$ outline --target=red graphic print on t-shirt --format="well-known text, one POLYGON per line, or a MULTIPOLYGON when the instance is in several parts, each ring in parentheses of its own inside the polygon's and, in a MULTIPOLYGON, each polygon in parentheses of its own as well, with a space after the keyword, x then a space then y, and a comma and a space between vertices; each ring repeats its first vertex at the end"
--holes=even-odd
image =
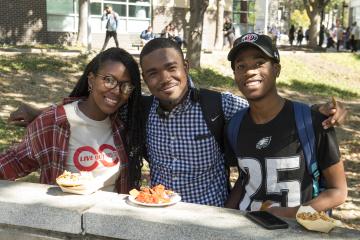
POLYGON ((84 146, 79 148, 75 151, 73 159, 75 167, 80 171, 91 171, 97 168, 100 162, 103 166, 107 167, 111 167, 114 166, 119 162, 119 158, 117 155, 116 149, 112 146, 107 144, 102 144, 97 151, 93 148, 89 146, 84 146))

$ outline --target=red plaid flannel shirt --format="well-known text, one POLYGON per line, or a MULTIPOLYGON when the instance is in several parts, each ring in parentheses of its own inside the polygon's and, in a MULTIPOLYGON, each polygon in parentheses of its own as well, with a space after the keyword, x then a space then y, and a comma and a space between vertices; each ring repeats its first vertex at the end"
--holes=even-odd
MULTIPOLYGON (((45 111, 28 126, 25 136, 22 142, 14 146, 0 155, 0 179, 14 180, 17 178, 22 177, 36 170, 40 169, 40 183, 49 184, 55 184, 57 177, 62 174, 65 168, 66 161, 68 154, 68 150, 70 131, 70 126, 67 120, 65 111, 62 105, 57 107, 52 107, 45 111)), ((114 142, 120 159, 120 176, 117 181, 118 192, 123 193, 128 193, 130 187, 129 184, 128 159, 120 133, 121 133, 125 125, 116 117, 111 118, 114 142)))

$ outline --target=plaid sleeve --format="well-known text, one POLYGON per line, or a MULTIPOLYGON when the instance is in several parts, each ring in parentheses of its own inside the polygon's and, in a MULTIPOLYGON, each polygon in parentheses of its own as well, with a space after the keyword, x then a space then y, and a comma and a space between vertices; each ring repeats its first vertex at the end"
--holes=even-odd
POLYGON ((241 109, 249 106, 247 100, 238 96, 236 96, 233 94, 229 92, 220 93, 222 94, 222 105, 225 118, 227 120, 231 119, 231 118, 235 113, 241 109))
POLYGON ((25 176, 30 173, 38 169, 42 166, 49 162, 49 158, 46 157, 54 146, 53 145, 52 137, 54 134, 54 108, 52 108, 44 112, 29 125, 26 131, 26 133, 22 141, 0 155, 0 179, 14 180, 14 179, 25 176))
POLYGON ((39 168, 39 163, 35 158, 31 146, 33 145, 31 137, 31 133, 28 128, 25 136, 22 141, 1 154, 0 155, 0 179, 13 180, 17 178, 25 176, 39 168))

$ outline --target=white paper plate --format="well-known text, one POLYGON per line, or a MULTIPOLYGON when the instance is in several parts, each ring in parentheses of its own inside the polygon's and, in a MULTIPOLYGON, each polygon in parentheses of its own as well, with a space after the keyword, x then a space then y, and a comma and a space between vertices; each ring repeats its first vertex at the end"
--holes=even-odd
POLYGON ((310 206, 300 206, 296 215, 296 218, 297 222, 301 224, 304 227, 309 230, 327 233, 337 226, 341 226, 341 222, 337 220, 330 218, 333 221, 326 221, 322 219, 312 220, 305 220, 298 217, 297 216, 300 213, 306 212, 309 213, 314 213, 317 211, 310 206))
POLYGON ((177 193, 173 193, 171 197, 170 198, 170 202, 166 203, 161 203, 157 204, 153 203, 143 203, 136 200, 135 197, 130 195, 128 198, 130 202, 140 205, 144 206, 155 207, 160 207, 167 206, 171 205, 176 204, 176 203, 181 201, 181 197, 177 193))
POLYGON ((59 186, 63 192, 78 194, 83 195, 87 195, 92 193, 99 189, 95 187, 91 187, 93 188, 83 186, 67 187, 59 185, 59 186))

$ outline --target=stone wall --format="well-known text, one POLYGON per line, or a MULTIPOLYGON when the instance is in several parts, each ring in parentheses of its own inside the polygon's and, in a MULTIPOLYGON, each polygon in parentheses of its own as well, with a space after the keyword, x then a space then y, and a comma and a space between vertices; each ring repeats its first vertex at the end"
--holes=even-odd
POLYGON ((0 240, 25 240, 42 239, 46 240, 73 239, 110 239, 185 240, 221 239, 225 240, 244 239, 320 239, 358 239, 360 235, 359 231, 340 228, 336 228, 329 234, 323 234, 306 231, 295 222, 291 220, 287 220, 290 226, 288 229, 270 231, 263 228, 250 221, 240 211, 180 202, 174 205, 165 207, 144 207, 130 202, 127 195, 120 195, 115 193, 99 191, 89 195, 76 195, 64 193, 56 186, 31 183, 0 181, 0 240))

